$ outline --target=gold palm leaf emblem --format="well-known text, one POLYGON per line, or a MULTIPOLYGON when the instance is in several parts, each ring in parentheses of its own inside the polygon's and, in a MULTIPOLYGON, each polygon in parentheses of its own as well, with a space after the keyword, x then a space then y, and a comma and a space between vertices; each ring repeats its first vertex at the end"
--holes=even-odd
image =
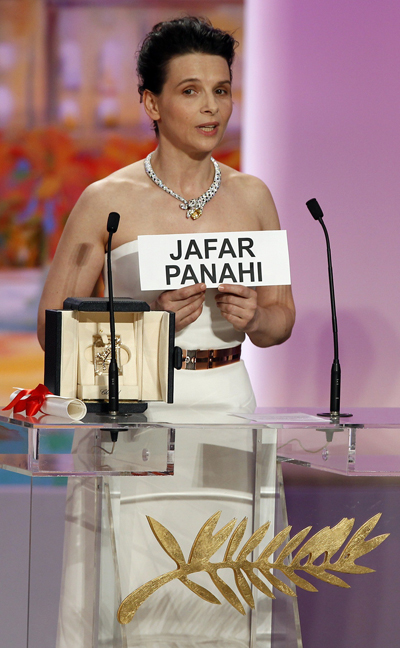
POLYGON ((256 569, 269 584, 285 594, 294 597, 295 593, 288 585, 271 573, 273 569, 279 571, 297 586, 306 590, 316 592, 315 586, 295 572, 300 572, 337 586, 347 588, 351 586, 333 573, 360 574, 376 571, 367 567, 355 564, 355 560, 379 546, 390 534, 385 534, 366 540, 369 533, 374 529, 382 514, 377 514, 360 527, 349 540, 335 561, 331 562, 332 557, 337 553, 348 537, 356 520, 344 518, 334 527, 325 527, 312 536, 299 548, 311 530, 311 526, 302 530, 286 543, 275 560, 270 562, 270 558, 288 538, 291 527, 286 527, 273 538, 254 561, 249 560, 250 554, 259 546, 268 531, 270 521, 261 526, 247 541, 234 560, 234 555, 238 550, 247 526, 247 518, 243 519, 234 530, 237 519, 233 519, 220 530, 214 534, 221 510, 208 519, 195 538, 187 562, 176 539, 162 524, 147 516, 152 531, 164 551, 175 561, 177 568, 146 583, 127 596, 118 609, 118 619, 121 624, 129 623, 142 603, 158 589, 176 578, 199 597, 212 604, 221 604, 220 600, 208 590, 188 578, 190 574, 203 571, 208 573, 212 581, 224 598, 243 615, 246 611, 237 595, 218 574, 219 569, 233 569, 237 589, 244 600, 251 608, 255 606, 250 584, 271 598, 275 598, 271 588, 255 573, 256 569), (230 537, 222 562, 210 562, 211 558, 230 537), (297 553, 290 557, 297 548, 297 553))

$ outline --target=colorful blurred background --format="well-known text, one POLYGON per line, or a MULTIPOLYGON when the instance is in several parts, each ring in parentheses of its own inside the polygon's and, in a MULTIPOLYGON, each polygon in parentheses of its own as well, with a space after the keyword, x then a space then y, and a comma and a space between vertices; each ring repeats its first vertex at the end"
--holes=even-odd
POLYGON ((321 228, 310 216, 304 203, 314 196, 320 201, 331 238, 339 328, 343 406, 398 406, 400 389, 400 299, 398 290, 400 231, 399 225, 400 89, 398 74, 400 59, 400 4, 389 0, 242 0, 0 0, 0 399, 4 402, 13 386, 34 387, 42 378, 42 356, 34 335, 36 309, 43 280, 68 212, 85 185, 118 167, 144 156, 155 144, 137 95, 134 55, 142 38, 155 22, 185 13, 208 15, 215 25, 234 31, 240 45, 234 71, 234 113, 225 141, 216 156, 234 166, 262 178, 273 192, 282 224, 288 235, 297 319, 291 339, 282 346, 263 350, 246 343, 244 352, 259 405, 327 407, 329 399, 330 371, 333 354, 325 242, 321 228))
MULTIPOLYGON (((136 85, 135 54, 142 39, 155 23, 185 13, 181 2, 138 2, 90 1, 0 0, 0 304, 0 401, 5 403, 16 385, 30 389, 43 380, 43 356, 36 340, 36 311, 45 275, 70 210, 85 187, 121 167, 146 156, 156 146, 150 124, 140 104, 136 85)), ((241 48, 235 61, 234 91, 235 110, 223 145, 215 155, 218 159, 239 169, 240 163, 241 48)), ((234 32, 241 41, 242 2, 191 2, 190 11, 196 14, 207 14, 215 26, 234 32)))
MULTIPOLYGON (((282 346, 264 350, 245 343, 245 356, 259 405, 313 407, 316 413, 329 407, 330 370, 333 352, 325 242, 320 225, 311 218, 304 203, 315 196, 323 208, 331 240, 336 292, 342 374, 342 410, 351 412, 354 407, 399 407, 400 397, 400 293, 399 288, 400 210, 399 206, 400 112, 400 3, 393 0, 129 0, 0 0, 0 402, 5 402, 14 386, 33 387, 42 380, 43 360, 35 335, 36 309, 46 271, 71 206, 86 184, 142 156, 155 144, 137 98, 134 54, 143 36, 155 22, 183 13, 207 14, 216 25, 234 31, 241 44, 234 73, 235 112, 224 144, 216 157, 262 178, 270 187, 288 236, 297 320, 291 339, 282 346)), ((320 529, 341 519, 345 502, 351 515, 362 521, 379 511, 383 512, 381 532, 391 532, 391 551, 382 551, 373 586, 365 587, 363 579, 343 593, 298 594, 305 646, 343 646, 343 631, 349 646, 396 646, 400 632, 395 593, 399 577, 393 557, 398 548, 398 483, 376 479, 373 486, 353 477, 327 481, 310 474, 292 475, 288 464, 284 468, 289 517, 296 531, 311 523, 320 529)), ((378 454, 387 452, 378 430, 374 441, 378 454)), ((14 627, 22 627, 17 606, 14 627)), ((13 503, 9 519, 16 517, 13 503)))

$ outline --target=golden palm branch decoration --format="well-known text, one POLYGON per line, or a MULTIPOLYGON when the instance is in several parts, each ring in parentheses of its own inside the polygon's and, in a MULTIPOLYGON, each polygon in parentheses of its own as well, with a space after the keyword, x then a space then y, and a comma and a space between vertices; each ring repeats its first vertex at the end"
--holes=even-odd
POLYGON ((332 558, 347 539, 356 520, 344 518, 334 527, 325 527, 309 538, 290 560, 290 556, 305 539, 312 527, 305 528, 288 541, 274 561, 270 562, 270 558, 286 540, 291 530, 290 525, 278 533, 267 545, 255 561, 249 560, 249 556, 264 538, 271 522, 264 523, 246 542, 234 560, 234 555, 239 548, 247 526, 247 518, 243 519, 234 530, 235 518, 213 535, 221 514, 220 510, 210 517, 199 531, 193 543, 188 561, 184 557, 182 550, 174 536, 161 524, 151 517, 146 516, 152 531, 164 551, 175 561, 177 568, 146 583, 127 596, 118 609, 118 619, 121 624, 129 623, 139 607, 151 594, 170 581, 177 579, 197 595, 209 603, 220 604, 220 600, 208 590, 188 578, 190 574, 205 571, 225 599, 241 614, 245 614, 244 607, 236 594, 217 573, 219 569, 233 569, 237 589, 244 600, 251 608, 255 606, 250 584, 271 598, 275 598, 271 588, 255 573, 256 569, 269 584, 285 594, 294 597, 296 593, 281 580, 272 574, 272 570, 278 570, 297 586, 306 590, 316 592, 314 585, 298 575, 299 571, 334 585, 346 588, 350 587, 345 581, 330 572, 353 574, 369 573, 376 570, 355 564, 355 560, 379 546, 390 534, 385 534, 366 540, 369 533, 374 529, 382 514, 377 514, 360 527, 348 542, 337 559, 331 563, 332 558), (222 562, 214 563, 209 560, 226 541, 231 534, 222 562), (324 556, 317 565, 316 560, 324 556))

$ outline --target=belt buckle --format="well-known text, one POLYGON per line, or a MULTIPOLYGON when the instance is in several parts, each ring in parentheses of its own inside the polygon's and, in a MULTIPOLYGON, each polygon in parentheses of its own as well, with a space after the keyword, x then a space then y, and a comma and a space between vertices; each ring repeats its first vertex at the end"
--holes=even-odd
POLYGON ((185 369, 188 370, 195 370, 196 368, 196 361, 197 351, 195 350, 187 350, 185 360, 185 369))

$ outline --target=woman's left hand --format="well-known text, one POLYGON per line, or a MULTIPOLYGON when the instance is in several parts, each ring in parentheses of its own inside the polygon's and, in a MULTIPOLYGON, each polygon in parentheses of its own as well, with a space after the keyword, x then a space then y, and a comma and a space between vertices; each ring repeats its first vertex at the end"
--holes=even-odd
POLYGON ((258 313, 257 296, 256 290, 237 284, 223 284, 218 287, 218 293, 215 297, 216 303, 223 317, 232 324, 235 329, 242 332, 250 332, 255 328, 258 313))

